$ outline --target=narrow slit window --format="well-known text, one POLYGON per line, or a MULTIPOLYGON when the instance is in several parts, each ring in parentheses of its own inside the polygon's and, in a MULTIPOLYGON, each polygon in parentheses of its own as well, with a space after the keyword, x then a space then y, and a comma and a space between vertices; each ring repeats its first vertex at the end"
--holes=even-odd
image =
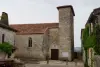
POLYGON ((32 47, 32 38, 30 37, 29 36, 28 47, 32 47))

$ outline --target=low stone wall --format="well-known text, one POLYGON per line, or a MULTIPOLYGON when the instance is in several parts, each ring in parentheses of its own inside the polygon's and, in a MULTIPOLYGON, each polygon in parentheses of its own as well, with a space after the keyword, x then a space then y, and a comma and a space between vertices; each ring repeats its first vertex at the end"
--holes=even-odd
POLYGON ((100 55, 95 55, 94 58, 94 67, 100 67, 100 55))

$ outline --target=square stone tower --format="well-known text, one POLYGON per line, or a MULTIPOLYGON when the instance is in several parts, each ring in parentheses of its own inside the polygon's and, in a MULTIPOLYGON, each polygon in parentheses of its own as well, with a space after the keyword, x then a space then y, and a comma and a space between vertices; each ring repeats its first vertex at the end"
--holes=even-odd
POLYGON ((59 12, 59 42, 60 46, 59 51, 59 59, 67 60, 71 61, 73 59, 74 45, 74 20, 73 22, 75 14, 74 13, 73 7, 70 5, 64 5, 66 6, 61 6, 57 7, 57 8, 59 12))

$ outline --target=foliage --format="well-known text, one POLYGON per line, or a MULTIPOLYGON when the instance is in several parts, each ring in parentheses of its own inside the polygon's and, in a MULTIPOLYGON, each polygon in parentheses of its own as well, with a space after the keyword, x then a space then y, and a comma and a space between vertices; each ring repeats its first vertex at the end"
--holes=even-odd
POLYGON ((93 35, 88 36, 86 40, 85 46, 87 49, 91 47, 93 48, 96 44, 96 36, 92 34, 93 35))
POLYGON ((94 48, 96 54, 100 55, 100 25, 96 25, 95 33, 96 37, 96 44, 94 48))
POLYGON ((87 24, 85 29, 84 30, 82 34, 83 35, 82 40, 83 46, 85 50, 85 56, 86 58, 85 63, 85 67, 89 66, 88 65, 87 54, 87 49, 89 48, 87 44, 88 44, 87 41, 88 38, 89 40, 88 36, 89 38, 89 25, 87 24))
POLYGON ((89 25, 86 25, 86 27, 83 32, 83 36, 82 40, 83 42, 83 46, 85 50, 89 48, 88 47, 87 43, 88 45, 87 41, 89 34, 89 25))
POLYGON ((89 27, 90 29, 89 24, 87 24, 83 32, 83 36, 82 40, 83 42, 83 46, 85 50, 85 55, 86 59, 85 63, 85 67, 88 67, 88 49, 92 47, 93 48, 94 48, 97 42, 96 39, 97 41, 96 36, 96 32, 94 28, 93 32, 90 32, 90 31, 89 27))
POLYGON ((86 27, 83 32, 83 37, 82 42, 83 40, 83 46, 85 50, 89 49, 90 47, 94 48, 97 42, 97 37, 96 39, 97 35, 96 37, 96 32, 94 28, 93 32, 89 33, 89 24, 87 24, 86 27))
POLYGON ((9 55, 11 55, 13 47, 10 43, 6 42, 5 42, 1 44, 0 45, 0 51, 2 51, 8 54, 9 55))
MULTIPOLYGON (((89 24, 87 24, 82 34, 83 34, 82 40, 83 46, 85 50, 86 61, 85 62, 85 66, 88 67, 88 55, 86 54, 88 54, 87 50, 92 47, 94 49, 95 53, 95 54, 100 55, 100 25, 99 24, 95 24, 93 28, 93 32, 90 32, 90 31, 89 27, 90 29, 89 24)), ((93 60, 92 61, 93 63, 93 60)))

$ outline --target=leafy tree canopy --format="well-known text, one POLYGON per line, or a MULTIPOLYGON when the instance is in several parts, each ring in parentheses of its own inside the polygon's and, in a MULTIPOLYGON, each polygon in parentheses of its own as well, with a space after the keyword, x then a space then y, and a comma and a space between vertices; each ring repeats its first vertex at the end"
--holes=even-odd
POLYGON ((10 43, 6 42, 5 42, 1 44, 0 45, 0 51, 7 53, 9 55, 11 55, 13 47, 10 43))

